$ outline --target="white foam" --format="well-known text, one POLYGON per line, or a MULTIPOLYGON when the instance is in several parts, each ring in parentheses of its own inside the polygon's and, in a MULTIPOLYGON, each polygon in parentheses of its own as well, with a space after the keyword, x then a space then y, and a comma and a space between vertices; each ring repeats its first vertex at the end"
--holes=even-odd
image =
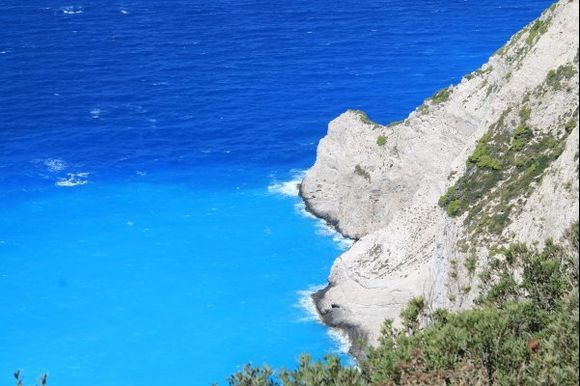
POLYGON ((275 183, 269 186, 268 187, 268 191, 272 193, 280 194, 285 196, 296 197, 299 195, 299 181, 290 181, 286 182, 280 183, 275 183))
MULTIPOLYGON (((312 286, 306 290, 298 291, 298 295, 300 296, 297 307, 305 311, 307 317, 299 319, 299 322, 316 322, 323 324, 317 311, 312 295, 326 286, 323 285, 316 286, 312 286)), ((346 333, 338 329, 332 328, 328 328, 327 332, 329 336, 336 345, 335 353, 348 353, 351 347, 351 343, 346 333)))
POLYGON ((43 161, 43 164, 47 167, 48 171, 53 172, 58 172, 63 170, 67 168, 67 164, 64 160, 60 159, 56 158, 58 159, 47 159, 43 161))
POLYGON ((83 172, 81 173, 67 173, 67 177, 61 178, 54 184, 61 187, 71 187, 88 184, 88 179, 89 173, 83 172))
POLYGON ((294 197, 298 197, 299 193, 299 186, 301 182, 305 175, 306 171, 300 170, 295 170, 292 174, 292 178, 290 181, 282 182, 275 182, 268 186, 268 192, 278 194, 285 196, 294 197))
POLYGON ((75 14, 79 14, 83 13, 83 9, 82 7, 72 6, 65 6, 67 7, 62 7, 61 9, 64 14, 72 15, 75 14))
POLYGON ((348 354, 351 347, 351 343, 348 335, 344 331, 337 329, 333 328, 329 328, 327 333, 337 346, 337 353, 343 353, 348 354))
POLYGON ((311 286, 309 289, 305 290, 298 291, 299 299, 298 303, 295 306, 299 308, 305 312, 306 317, 299 319, 300 322, 310 322, 315 321, 321 323, 314 301, 312 298, 312 294, 324 288, 323 284, 316 286, 311 286))
POLYGON ((333 236, 334 232, 333 229, 323 222, 321 221, 316 224, 316 234, 320 236, 327 236, 325 237, 333 236))
MULTIPOLYGON (((316 234, 325 237, 331 237, 333 240, 341 250, 345 250, 349 248, 353 245, 354 241, 343 236, 324 220, 317 217, 308 211, 304 202, 301 199, 295 206, 295 210, 301 217, 317 220, 316 227, 316 234)), ((299 186, 307 171, 305 170, 292 170, 292 178, 290 181, 282 182, 275 182, 268 186, 268 191, 271 193, 291 197, 299 197, 299 186)))
MULTIPOLYGON (((351 247, 354 241, 343 236, 338 232, 326 221, 315 216, 306 210, 306 205, 301 199, 295 206, 296 212, 303 217, 311 219, 316 219, 316 234, 325 237, 331 237, 338 247, 345 250, 351 247)), ((306 317, 298 319, 299 322, 317 322, 323 324, 311 295, 324 288, 324 285, 310 287, 306 290, 299 291, 299 301, 295 306, 305 311, 306 317)), ((299 197, 299 185, 307 172, 302 170, 293 172, 293 177, 290 181, 282 182, 275 182, 268 186, 269 193, 279 194, 284 196, 299 197)), ((351 344, 347 334, 340 330, 333 328, 328 328, 328 335, 336 343, 336 353, 346 353, 350 350, 351 344)))
POLYGON ((333 236, 333 240, 338 244, 340 248, 346 251, 347 250, 352 247, 355 241, 351 239, 345 237, 337 233, 337 235, 333 236))
POLYGON ((334 242, 343 250, 350 248, 354 244, 354 240, 345 237, 338 232, 330 225, 325 221, 320 218, 316 225, 317 231, 316 229, 316 234, 322 236, 327 237, 331 237, 334 242))
POLYGON ((93 108, 90 112, 90 114, 93 119, 99 119, 102 112, 103 111, 99 108, 93 108))
POLYGON ((298 213, 301 217, 305 218, 312 219, 319 219, 314 215, 306 210, 306 206, 304 202, 300 201, 301 202, 296 203, 294 207, 297 214, 298 213))

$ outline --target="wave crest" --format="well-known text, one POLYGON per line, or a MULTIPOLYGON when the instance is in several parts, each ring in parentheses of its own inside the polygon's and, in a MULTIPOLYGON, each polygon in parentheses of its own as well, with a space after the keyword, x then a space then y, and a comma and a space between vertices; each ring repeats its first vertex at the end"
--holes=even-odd
POLYGON ((337 231, 330 225, 325 221, 321 219, 317 220, 316 229, 317 227, 316 234, 318 235, 327 237, 331 237, 334 242, 343 250, 347 250, 354 244, 354 240, 351 239, 344 236, 337 231))
POLYGON ((61 8, 61 11, 65 14, 69 15, 80 14, 84 12, 83 8, 78 6, 66 6, 61 8))
POLYGON ((59 179, 55 184, 56 186, 65 187, 71 187, 88 184, 88 177, 90 173, 84 172, 79 173, 67 173, 67 176, 59 179))
MULTIPOLYGON (((298 291, 299 300, 296 306, 306 312, 307 317, 300 319, 299 322, 309 322, 314 321, 323 324, 315 305, 312 295, 326 286, 322 285, 319 285, 317 286, 312 286, 305 290, 298 291)), ((350 351, 351 343, 347 334, 340 330, 333 328, 328 328, 327 332, 332 341, 336 344, 336 353, 342 353, 346 354, 350 351)))
POLYGON ((63 170, 67 168, 67 164, 64 160, 56 158, 57 159, 48 159, 44 160, 43 164, 47 167, 48 171, 53 172, 58 172, 63 170))
MULTIPOLYGON (((354 242, 354 240, 345 237, 338 232, 325 220, 317 217, 308 211, 303 200, 301 200, 295 204, 295 211, 302 217, 316 220, 316 234, 325 237, 331 237, 332 239, 341 250, 346 250, 352 246, 354 242)), ((294 170, 292 173, 292 179, 285 182, 274 182, 268 186, 268 191, 271 193, 289 197, 298 197, 300 184, 304 177, 307 171, 305 170, 294 170)))
POLYGON ((306 173, 304 169, 299 171, 294 171, 292 174, 292 178, 290 181, 282 182, 275 182, 268 186, 268 192, 278 194, 285 196, 294 197, 299 197, 299 186, 306 173))

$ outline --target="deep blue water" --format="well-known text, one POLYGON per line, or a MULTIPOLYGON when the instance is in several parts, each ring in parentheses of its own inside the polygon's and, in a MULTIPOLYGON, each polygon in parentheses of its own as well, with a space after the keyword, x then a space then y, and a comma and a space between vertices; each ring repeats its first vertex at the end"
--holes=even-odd
POLYGON ((157 385, 174 383, 202 385, 220 381, 247 361, 290 367, 301 352, 308 351, 319 357, 339 348, 324 329, 299 305, 305 289, 324 283, 332 261, 342 248, 296 208, 299 200, 267 188, 312 165, 317 141, 325 134, 327 122, 348 108, 364 109, 372 119, 385 123, 402 118, 426 97, 480 66, 492 52, 551 3, 544 0, 509 2, 500 0, 430 1, 225 1, 24 1, 2 0, 0 8, 0 384, 10 384, 12 371, 21 367, 30 381, 42 371, 49 371, 51 385, 157 385))

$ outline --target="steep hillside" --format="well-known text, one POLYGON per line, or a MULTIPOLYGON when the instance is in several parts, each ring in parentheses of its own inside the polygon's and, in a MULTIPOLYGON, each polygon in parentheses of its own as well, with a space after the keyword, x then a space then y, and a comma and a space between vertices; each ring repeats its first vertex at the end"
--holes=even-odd
POLYGON ((329 286, 314 296, 320 313, 329 325, 346 329, 354 340, 364 339, 373 345, 377 343, 383 321, 387 318, 397 319, 403 307, 415 296, 424 296, 429 308, 463 309, 470 306, 481 288, 493 281, 486 273, 491 250, 515 241, 531 244, 549 238, 560 240, 578 214, 578 2, 565 0, 554 5, 516 35, 478 70, 464 77, 461 83, 440 91, 427 100, 403 121, 386 126, 371 122, 362 111, 347 111, 330 123, 328 133, 319 144, 316 162, 301 183, 301 193, 309 210, 333 224, 345 235, 357 239, 356 243, 335 261, 329 277, 329 286))

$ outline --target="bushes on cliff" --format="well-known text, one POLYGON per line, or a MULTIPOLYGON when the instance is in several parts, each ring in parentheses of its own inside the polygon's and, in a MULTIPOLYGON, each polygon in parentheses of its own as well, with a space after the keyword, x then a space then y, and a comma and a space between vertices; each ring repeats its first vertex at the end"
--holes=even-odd
POLYGON ((324 361, 312 361, 311 357, 307 355, 302 355, 299 360, 299 364, 297 368, 293 370, 280 370, 276 375, 277 380, 273 378, 274 373, 269 367, 257 368, 248 365, 241 371, 229 377, 227 382, 231 386, 274 386, 278 385, 291 386, 318 385, 322 386, 331 385, 352 386, 367 385, 361 373, 357 368, 351 367, 346 367, 341 364, 340 359, 335 356, 327 356, 324 361))
POLYGON ((365 179, 369 182, 371 181, 371 177, 368 171, 359 165, 357 164, 354 169, 354 173, 359 176, 364 178, 365 179))
POLYGON ((526 125, 520 125, 514 130, 512 143, 510 148, 514 151, 521 151, 530 140, 532 138, 533 134, 532 130, 526 125))
POLYGON ((562 87, 562 81, 571 79, 575 75, 577 71, 575 67, 571 64, 566 64, 568 65, 563 65, 559 66, 556 70, 550 70, 547 75, 546 82, 548 86, 555 90, 560 90, 562 87))
MULTIPOLYGON (((487 278, 493 283, 481 297, 479 306, 475 309, 433 317, 430 326, 411 334, 393 329, 391 321, 386 323, 380 346, 371 351, 363 366, 363 372, 372 384, 392 383, 399 384, 433 384, 453 376, 453 384, 547 384, 570 385, 578 384, 578 286, 577 255, 568 253, 564 248, 548 241, 543 251, 539 252, 522 245, 514 245, 503 250, 490 266, 487 278)), ((575 239, 578 227, 577 222, 570 234, 571 241, 575 239)))
POLYGON ((365 360, 360 362, 360 369, 342 367, 336 357, 328 357, 325 362, 313 362, 307 357, 302 359, 297 369, 290 372, 283 371, 278 374, 275 382, 271 376, 264 383, 256 383, 262 373, 258 371, 254 381, 251 371, 243 378, 230 378, 230 385, 306 385, 311 386, 334 385, 416 385, 439 384, 466 385, 504 385, 539 384, 578 385, 578 371, 579 302, 578 289, 578 221, 567 232, 568 245, 562 246, 548 240, 543 250, 539 251, 520 244, 515 244, 501 250, 492 259, 483 276, 488 287, 483 288, 476 309, 457 312, 435 310, 429 313, 425 299, 415 297, 402 313, 403 328, 397 329, 390 320, 386 320, 378 347, 370 349, 365 360))
POLYGON ((490 147, 490 143, 493 139, 491 133, 486 133, 477 143, 476 147, 472 155, 468 157, 469 162, 477 165, 480 169, 484 169, 499 170, 502 168, 501 162, 491 153, 490 147))
POLYGON ((267 366, 260 368, 253 367, 248 364, 244 366, 243 370, 232 375, 228 377, 227 381, 229 385, 246 386, 273 386, 276 384, 272 378, 274 372, 267 366))
POLYGON ((552 20, 552 16, 548 16, 545 20, 536 20, 529 30, 529 33, 526 39, 526 43, 531 46, 535 43, 537 37, 541 36, 546 32, 548 27, 552 20))
POLYGON ((568 136, 576 126, 576 112, 570 111, 571 118, 565 117, 562 121, 563 131, 559 127, 547 130, 534 127, 530 124, 532 113, 530 98, 531 93, 522 99, 521 107, 516 116, 511 108, 506 109, 499 118, 478 141, 473 152, 468 158, 464 174, 456 180, 440 198, 438 203, 451 217, 458 217, 465 214, 464 221, 472 244, 476 244, 488 235, 500 235, 511 221, 512 213, 521 210, 521 205, 540 181, 549 167, 564 151, 568 136))
POLYGON ((436 92, 431 98, 432 103, 436 105, 440 104, 449 100, 449 98, 452 92, 450 87, 447 87, 436 92))

